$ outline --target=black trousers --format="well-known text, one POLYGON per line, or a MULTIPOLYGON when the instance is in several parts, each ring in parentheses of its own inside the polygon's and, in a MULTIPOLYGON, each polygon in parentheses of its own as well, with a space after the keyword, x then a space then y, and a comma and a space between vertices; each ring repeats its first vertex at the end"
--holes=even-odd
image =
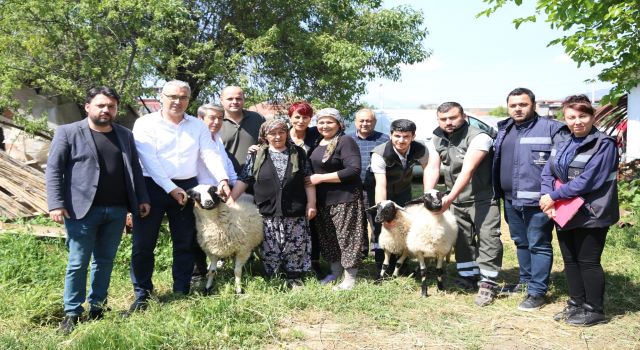
MULTIPOLYGON (((192 245, 195 238, 195 218, 193 212, 193 202, 188 202, 183 208, 179 204, 149 177, 145 177, 146 186, 150 198, 151 210, 148 216, 144 218, 134 217, 132 241, 131 276, 136 297, 140 299, 147 299, 153 290, 152 276, 154 270, 155 256, 154 251, 158 240, 160 227, 166 213, 169 220, 169 226, 173 247, 173 261, 172 265, 173 285, 173 291, 187 294, 189 291, 193 261, 192 245)), ((188 189, 197 186, 197 178, 183 180, 172 180, 176 185, 184 189, 188 189)))
POLYGON ((565 274, 569 291, 569 296, 579 301, 585 302, 593 306, 595 310, 602 312, 604 295, 605 283, 604 272, 601 263, 601 257, 605 244, 608 227, 602 228, 581 228, 564 231, 558 231, 558 239, 560 248, 565 266, 565 274))

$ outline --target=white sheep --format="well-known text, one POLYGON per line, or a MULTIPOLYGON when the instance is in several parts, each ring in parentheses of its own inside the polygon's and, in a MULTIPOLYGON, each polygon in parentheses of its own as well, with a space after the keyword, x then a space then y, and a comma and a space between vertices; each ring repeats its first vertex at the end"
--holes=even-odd
POLYGON ((236 293, 242 293, 241 280, 242 268, 251 255, 253 250, 263 241, 263 221, 251 196, 245 194, 237 199, 237 206, 228 207, 221 199, 216 192, 216 188, 208 185, 199 185, 187 191, 189 198, 195 200, 194 211, 196 221, 197 239, 199 244, 211 261, 207 275, 206 291, 211 292, 213 281, 213 276, 216 270, 218 260, 229 257, 234 257, 235 263, 234 272, 236 293))
POLYGON ((458 228, 455 217, 451 212, 447 210, 441 214, 436 214, 442 207, 442 198, 446 193, 435 190, 431 190, 418 199, 410 201, 408 204, 421 203, 420 205, 411 205, 406 208, 419 208, 419 212, 413 212, 412 219, 412 224, 407 234, 407 249, 419 260, 421 275, 421 295, 427 297, 426 270, 426 265, 425 258, 435 258, 437 262, 436 271, 438 280, 437 285, 439 290, 444 290, 442 278, 444 273, 443 266, 444 259, 450 254, 456 241, 458 233, 458 228))
POLYGON ((372 207, 367 209, 372 215, 375 215, 375 221, 382 224, 381 231, 378 240, 379 247, 384 250, 385 256, 379 278, 382 279, 386 277, 391 255, 394 254, 399 256, 394 269, 393 276, 397 277, 401 268, 409 253, 407 249, 406 240, 407 234, 411 226, 414 214, 411 212, 419 210, 419 206, 405 209, 399 206, 394 202, 390 200, 385 200, 372 207))

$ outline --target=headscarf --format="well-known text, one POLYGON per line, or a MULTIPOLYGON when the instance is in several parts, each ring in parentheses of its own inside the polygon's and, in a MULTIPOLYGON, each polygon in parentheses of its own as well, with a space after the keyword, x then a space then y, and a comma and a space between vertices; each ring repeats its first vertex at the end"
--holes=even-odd
POLYGON ((316 121, 323 117, 331 117, 339 123, 339 129, 328 144, 324 154, 322 158, 322 163, 325 163, 333 154, 338 143, 339 138, 344 134, 343 131, 345 127, 344 124, 344 118, 340 114, 338 110, 334 108, 325 108, 318 111, 316 115, 316 121))
POLYGON ((288 131, 289 129, 286 121, 280 118, 273 118, 266 121, 261 125, 259 133, 258 141, 259 148, 256 152, 255 159, 252 171, 254 177, 257 178, 259 170, 267 155, 269 146, 266 136, 274 130, 281 129, 286 133, 287 140, 285 142, 285 146, 289 149, 290 159, 292 166, 292 173, 298 172, 298 155, 295 147, 291 147, 292 144, 289 142, 290 136, 288 131))

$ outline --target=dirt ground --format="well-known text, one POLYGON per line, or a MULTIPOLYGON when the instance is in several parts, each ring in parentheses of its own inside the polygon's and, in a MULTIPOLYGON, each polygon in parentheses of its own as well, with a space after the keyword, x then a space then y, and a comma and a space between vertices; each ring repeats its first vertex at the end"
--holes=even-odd
MULTIPOLYGON (((481 313, 468 313, 469 317, 477 318, 473 321, 484 325, 485 332, 472 342, 447 340, 424 331, 419 331, 414 327, 398 332, 378 328, 373 321, 363 320, 364 325, 353 326, 331 318, 328 314, 309 312, 304 312, 294 318, 282 322, 279 331, 282 338, 289 339, 281 343, 272 345, 268 349, 427 349, 465 349, 469 348, 488 349, 640 349, 640 339, 638 334, 620 334, 615 325, 618 320, 612 319, 608 324, 590 328, 576 328, 553 322, 551 317, 565 306, 559 302, 547 306, 535 313, 509 312, 501 316, 488 318, 481 313)), ((636 315, 624 316, 624 323, 634 322, 640 326, 640 317, 636 315)))
MULTIPOLYGON (((434 324, 427 327, 418 327, 421 322, 429 322, 429 315, 425 316, 423 308, 416 307, 415 311, 405 314, 401 327, 381 327, 379 321, 362 315, 356 322, 338 319, 329 312, 309 310, 303 311, 291 318, 281 321, 277 331, 280 342, 270 345, 267 349, 346 349, 527 349, 640 349, 640 314, 635 312, 619 315, 609 315, 609 323, 588 328, 572 327, 553 320, 553 316, 564 308, 565 300, 555 299, 536 312, 524 312, 517 310, 516 306, 522 297, 518 295, 499 299, 495 304, 481 310, 473 304, 473 296, 447 295, 440 294, 432 297, 437 305, 435 310, 440 314, 432 317, 434 324), (466 331, 469 324, 474 325, 473 330, 457 338, 456 332, 466 331), (464 322, 455 323, 457 317, 464 318, 464 322), (448 313, 454 317, 442 317, 442 313, 448 313)), ((513 244, 509 237, 508 226, 502 221, 502 240, 506 249, 512 249, 506 245, 513 244)), ((562 273, 561 269, 555 264, 552 272, 562 273)), ((556 261, 561 265, 561 260, 556 261)))

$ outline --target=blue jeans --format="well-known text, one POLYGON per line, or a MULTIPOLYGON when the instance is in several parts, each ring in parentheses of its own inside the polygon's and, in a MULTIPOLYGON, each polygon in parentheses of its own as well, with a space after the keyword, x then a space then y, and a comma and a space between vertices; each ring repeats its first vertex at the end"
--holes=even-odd
POLYGON ((528 283, 528 294, 536 296, 543 296, 547 293, 550 273, 553 261, 552 238, 553 223, 551 219, 537 207, 533 206, 513 206, 510 200, 504 200, 504 209, 505 217, 508 223, 511 237, 516 245, 520 276, 520 283, 528 283))
POLYGON ((91 308, 101 308, 106 301, 114 259, 121 240, 127 212, 127 208, 123 206, 102 207, 98 206, 90 209, 85 217, 81 219, 65 219, 65 226, 67 233, 66 243, 69 253, 68 263, 66 271, 63 300, 65 313, 70 316, 80 316, 84 310, 82 306, 86 297, 87 270, 91 259, 90 288, 88 299, 91 308))

